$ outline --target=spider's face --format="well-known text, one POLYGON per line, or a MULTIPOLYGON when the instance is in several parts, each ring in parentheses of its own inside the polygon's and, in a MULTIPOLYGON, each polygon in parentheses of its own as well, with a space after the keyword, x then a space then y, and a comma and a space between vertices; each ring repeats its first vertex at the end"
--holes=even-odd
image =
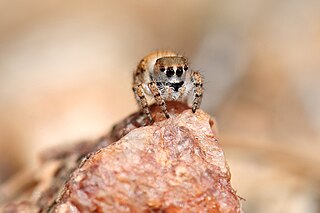
POLYGON ((154 67, 154 80, 163 84, 172 87, 176 92, 183 85, 186 79, 188 68, 187 60, 183 57, 177 56, 171 56, 169 57, 164 57, 157 59, 155 64, 154 67))

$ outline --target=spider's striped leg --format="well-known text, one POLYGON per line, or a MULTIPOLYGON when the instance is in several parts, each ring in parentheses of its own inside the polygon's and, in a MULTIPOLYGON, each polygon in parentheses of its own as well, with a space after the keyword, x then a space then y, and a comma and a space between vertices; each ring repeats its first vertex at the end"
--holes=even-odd
POLYGON ((191 75, 191 78, 193 83, 194 89, 193 87, 193 92, 194 98, 193 96, 192 112, 195 113, 197 109, 199 109, 202 100, 203 92, 203 79, 200 73, 195 71, 193 71, 191 75))
POLYGON ((133 91, 135 94, 136 99, 138 104, 142 109, 143 111, 148 117, 151 123, 153 121, 152 116, 151 116, 147 101, 142 85, 135 83, 133 87, 133 91))

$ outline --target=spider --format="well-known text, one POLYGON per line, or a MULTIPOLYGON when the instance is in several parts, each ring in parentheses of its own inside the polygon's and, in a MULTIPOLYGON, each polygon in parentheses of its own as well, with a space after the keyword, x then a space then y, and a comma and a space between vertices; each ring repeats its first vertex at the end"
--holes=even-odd
POLYGON ((188 93, 193 92, 192 112, 195 113, 200 106, 203 94, 203 79, 200 73, 189 69, 188 62, 186 58, 172 51, 157 51, 146 56, 141 60, 133 74, 133 91, 139 106, 140 106, 151 122, 153 121, 152 117, 150 113, 146 96, 153 96, 157 105, 159 105, 166 118, 170 118, 166 106, 166 101, 174 100, 187 102, 188 93))

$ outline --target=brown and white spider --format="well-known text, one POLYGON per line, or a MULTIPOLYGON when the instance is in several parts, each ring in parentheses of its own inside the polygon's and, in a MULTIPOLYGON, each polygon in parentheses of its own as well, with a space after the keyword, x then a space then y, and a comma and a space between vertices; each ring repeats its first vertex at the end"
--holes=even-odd
POLYGON ((176 100, 179 101, 187 101, 188 95, 192 90, 193 94, 192 111, 195 112, 200 106, 203 94, 203 79, 200 73, 189 69, 187 59, 182 56, 170 51, 158 51, 145 56, 140 62, 133 74, 133 89, 137 101, 139 105, 151 121, 153 122, 149 109, 146 95, 153 96, 156 102, 161 108, 167 119, 169 116, 166 105, 166 101, 176 100))

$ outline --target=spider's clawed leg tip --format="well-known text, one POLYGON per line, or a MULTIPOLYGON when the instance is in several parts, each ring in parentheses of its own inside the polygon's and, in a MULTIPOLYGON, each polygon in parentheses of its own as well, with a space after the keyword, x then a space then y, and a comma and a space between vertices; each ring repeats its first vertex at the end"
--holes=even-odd
POLYGON ((153 124, 154 122, 153 118, 149 117, 148 122, 149 124, 153 124))

